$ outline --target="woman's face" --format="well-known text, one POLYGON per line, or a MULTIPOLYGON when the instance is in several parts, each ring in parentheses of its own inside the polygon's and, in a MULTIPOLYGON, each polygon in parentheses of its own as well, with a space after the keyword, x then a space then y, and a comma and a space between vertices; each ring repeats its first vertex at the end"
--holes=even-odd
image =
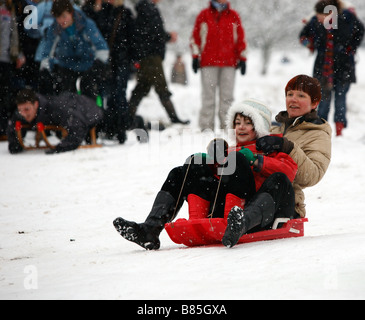
POLYGON ((309 113, 314 109, 316 109, 319 103, 312 103, 311 97, 306 93, 304 91, 294 90, 289 90, 286 95, 286 107, 288 114, 290 118, 294 118, 302 116, 309 113))
POLYGON ((252 120, 248 117, 246 117, 241 114, 237 114, 235 118, 234 126, 236 139, 237 144, 243 143, 251 141, 256 140, 256 134, 252 120))

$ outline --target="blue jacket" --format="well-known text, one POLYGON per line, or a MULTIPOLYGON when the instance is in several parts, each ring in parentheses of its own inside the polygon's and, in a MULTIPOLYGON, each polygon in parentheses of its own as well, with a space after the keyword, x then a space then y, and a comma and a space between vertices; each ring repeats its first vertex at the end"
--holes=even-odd
POLYGON ((56 64, 64 68, 79 72, 83 72, 89 70, 92 66, 95 60, 99 60, 106 64, 109 57, 109 49, 107 44, 93 20, 89 19, 81 11, 73 11, 74 22, 73 26, 65 30, 60 27, 56 22, 47 30, 46 34, 37 50, 35 60, 39 62, 48 58, 50 67, 56 64), (73 32, 69 32, 70 28, 73 28, 73 32))
MULTIPOLYGON (((36 19, 37 23, 37 28, 35 29, 29 28, 31 27, 26 24, 30 22, 28 21, 24 21, 24 25, 26 34, 31 38, 36 39, 40 39, 44 36, 46 31, 55 21, 55 19, 51 13, 51 11, 53 4, 53 0, 45 0, 37 4, 33 4, 36 8, 36 10, 32 11, 30 17, 32 17, 30 21, 34 22, 33 20, 36 19)), ((80 9, 77 5, 73 5, 75 10, 80 11, 80 9)))

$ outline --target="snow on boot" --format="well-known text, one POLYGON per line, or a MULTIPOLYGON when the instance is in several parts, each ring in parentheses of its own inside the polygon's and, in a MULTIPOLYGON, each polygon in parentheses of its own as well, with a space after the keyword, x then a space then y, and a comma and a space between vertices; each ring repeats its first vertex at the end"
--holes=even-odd
POLYGON ((156 250, 160 248, 160 243, 159 236, 163 229, 166 223, 171 222, 174 218, 174 211, 176 202, 170 193, 161 190, 157 195, 151 211, 145 222, 140 224, 128 221, 122 218, 115 219, 113 223, 115 228, 121 236, 127 240, 135 243, 148 250, 156 250))
POLYGON ((122 218, 116 218, 113 223, 117 231, 121 236, 127 240, 135 243, 147 250, 158 250, 160 247, 159 232, 154 232, 147 227, 143 224, 137 224, 137 223, 125 220, 122 218))
POLYGON ((226 247, 230 248, 236 245, 240 238, 250 230, 255 227, 259 225, 263 227, 268 225, 273 220, 275 212, 275 205, 274 201, 272 197, 269 193, 259 193, 248 205, 245 209, 243 209, 237 206, 234 207, 229 214, 227 220, 227 227, 225 233, 223 237, 222 242, 226 247))
POLYGON ((246 222, 244 215, 244 211, 241 207, 236 206, 234 207, 233 207, 228 216, 227 221, 227 227, 224 235, 222 241, 223 245, 229 248, 233 247, 236 244, 247 229, 246 222))

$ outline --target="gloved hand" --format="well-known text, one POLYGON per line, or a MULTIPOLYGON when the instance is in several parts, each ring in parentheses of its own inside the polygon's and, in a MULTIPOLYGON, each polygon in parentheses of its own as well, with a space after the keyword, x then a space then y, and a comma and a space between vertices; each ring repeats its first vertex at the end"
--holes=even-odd
POLYGON ((194 58, 193 61, 192 66, 194 73, 197 73, 198 71, 199 68, 200 70, 200 63, 199 58, 194 58))
POLYGON ((43 59, 40 64, 40 71, 45 70, 46 70, 50 72, 52 71, 54 66, 54 61, 55 63, 54 59, 50 58, 45 58, 47 59, 43 59))
POLYGON ((194 154, 194 163, 197 164, 197 162, 200 158, 201 160, 202 158, 203 162, 208 163, 213 163, 213 159, 209 154, 205 153, 198 153, 194 154))
POLYGON ((290 154, 294 147, 294 143, 290 141, 286 138, 275 136, 266 136, 257 140, 256 144, 257 150, 262 150, 265 154, 269 154, 275 152, 283 152, 287 154, 290 154))
POLYGON ((246 61, 241 60, 238 65, 239 70, 240 68, 241 75, 245 75, 246 71, 246 61))
POLYGON ((281 137, 270 136, 266 136, 257 140, 256 144, 257 150, 262 150, 265 154, 269 154, 275 152, 280 152, 282 149, 284 142, 283 138, 281 137))
POLYGON ((207 149, 208 155, 213 159, 215 163, 223 164, 224 163, 224 159, 227 157, 229 145, 228 144, 225 140, 220 138, 215 138, 217 139, 214 139, 208 144, 207 149))
POLYGON ((250 150, 246 148, 242 148, 239 152, 239 153, 243 154, 248 161, 249 161, 250 165, 253 165, 254 163, 258 158, 256 154, 255 154, 250 150))

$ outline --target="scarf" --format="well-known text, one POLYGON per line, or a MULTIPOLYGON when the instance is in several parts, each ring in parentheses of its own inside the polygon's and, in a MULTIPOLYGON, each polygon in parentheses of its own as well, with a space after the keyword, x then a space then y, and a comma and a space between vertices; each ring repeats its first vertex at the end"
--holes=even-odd
POLYGON ((325 81, 325 88, 328 90, 332 90, 334 85, 334 40, 333 29, 327 31, 326 48, 325 53, 325 57, 323 69, 323 77, 325 81))
POLYGON ((227 9, 228 7, 228 5, 227 4, 223 4, 219 3, 215 0, 212 0, 211 3, 214 8, 219 12, 221 12, 227 9))

